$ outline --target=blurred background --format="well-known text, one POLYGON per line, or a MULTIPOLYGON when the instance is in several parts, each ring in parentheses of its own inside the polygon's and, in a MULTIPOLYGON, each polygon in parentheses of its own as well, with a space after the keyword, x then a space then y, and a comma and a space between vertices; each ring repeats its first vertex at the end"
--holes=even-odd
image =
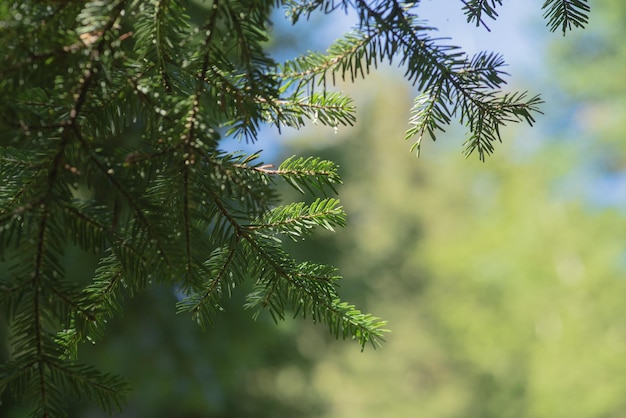
MULTIPOLYGON (((415 91, 402 80, 402 68, 382 68, 366 80, 338 87, 355 97, 359 123, 352 129, 315 127, 281 136, 269 128, 251 150, 265 149, 265 162, 278 163, 288 155, 318 155, 339 162, 344 182, 338 193, 349 216, 347 227, 334 234, 322 233, 289 249, 297 256, 338 266, 344 278, 339 291, 345 300, 389 321, 390 334, 382 348, 361 350, 353 341, 335 341, 325 328, 300 319, 274 324, 266 314, 256 321, 242 307, 245 288, 228 303, 213 327, 203 333, 189 318, 174 315, 175 298, 170 289, 159 288, 126 301, 125 315, 112 321, 104 342, 83 348, 81 360, 127 377, 133 388, 127 409, 116 417, 134 417, 505 418, 626 417, 626 143, 623 138, 626 128, 626 3, 620 0, 594 0, 589 28, 562 35, 548 32, 538 3, 501 6, 501 20, 490 26, 492 33, 466 23, 457 0, 424 1, 422 16, 470 53, 485 49, 501 52, 509 63, 510 89, 541 93, 546 102, 536 127, 510 126, 502 131, 504 141, 484 164, 475 155, 465 160, 461 152, 466 129, 454 125, 436 142, 424 142, 419 160, 409 150, 411 143, 402 141, 415 91)), ((274 53, 283 60, 305 49, 323 49, 352 23, 351 16, 315 16, 294 33, 277 14, 274 53)), ((74 404, 70 417, 104 417, 96 407, 74 404)), ((25 411, 7 406, 0 416, 23 417, 25 411)), ((284 189, 285 200, 302 198, 284 189)), ((234 143, 224 146, 240 149, 247 144, 234 143)))

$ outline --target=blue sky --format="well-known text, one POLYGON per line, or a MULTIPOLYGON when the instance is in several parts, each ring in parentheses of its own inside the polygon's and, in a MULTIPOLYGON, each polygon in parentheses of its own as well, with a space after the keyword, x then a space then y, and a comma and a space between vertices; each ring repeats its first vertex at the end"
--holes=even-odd
MULTIPOLYGON (((503 54, 508 66, 505 70, 512 75, 507 81, 514 85, 514 89, 528 90, 533 94, 540 93, 542 86, 532 80, 545 79, 548 70, 545 63, 545 46, 551 42, 563 39, 560 33, 551 34, 546 27, 539 3, 526 1, 507 2, 498 8, 499 16, 497 20, 489 22, 490 31, 467 22, 462 10, 461 0, 423 0, 417 10, 421 17, 438 30, 435 36, 450 38, 447 43, 462 47, 464 51, 471 55, 482 50, 494 51, 503 54)), ((338 11, 328 16, 320 14, 313 15, 309 21, 302 20, 294 28, 286 22, 282 11, 278 11, 275 20, 275 32, 288 44, 275 52, 278 59, 289 59, 309 49, 324 51, 328 46, 356 23, 356 17, 338 11), (294 30, 299 32, 300 36, 290 37, 294 30)), ((607 176, 594 170, 585 169, 582 164, 578 169, 573 169, 569 176, 563 180, 570 190, 572 198, 582 198, 596 206, 617 206, 626 202, 626 175, 615 175, 607 176)), ((265 162, 275 159, 282 140, 278 138, 274 128, 265 128, 259 142, 253 144, 237 143, 231 140, 223 144, 228 150, 265 151, 262 156, 265 162)), ((554 130, 563 122, 543 116, 538 122, 539 127, 528 128, 519 147, 535 150, 551 137, 560 134, 554 130), (530 136, 527 132, 536 132, 530 136)), ((545 107, 550 107, 550 97, 545 107)))
POLYGON ((511 65, 523 65, 528 63, 527 57, 537 52, 531 47, 530 21, 536 19, 541 19, 541 14, 536 3, 525 1, 509 2, 498 8, 499 16, 497 20, 487 22, 491 32, 487 31, 484 27, 476 27, 474 23, 468 23, 461 9, 461 2, 457 0, 423 0, 419 6, 420 14, 434 26, 438 28, 442 36, 452 38, 451 43, 457 44, 465 49, 470 55, 483 50, 496 51, 502 53, 511 65))

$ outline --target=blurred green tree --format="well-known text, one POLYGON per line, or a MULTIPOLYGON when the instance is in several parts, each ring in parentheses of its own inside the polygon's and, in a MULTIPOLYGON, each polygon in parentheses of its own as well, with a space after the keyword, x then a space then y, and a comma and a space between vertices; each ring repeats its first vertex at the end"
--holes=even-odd
POLYGON ((378 82, 386 88, 373 96, 366 112, 369 123, 356 126, 356 132, 343 136, 337 145, 317 153, 340 163, 345 173, 341 194, 348 210, 349 227, 337 236, 315 235, 290 251, 297 255, 318 253, 320 262, 336 264, 349 279, 342 284, 343 295, 387 317, 393 332, 387 338, 383 354, 368 352, 356 357, 350 347, 332 346, 305 330, 294 337, 299 341, 316 341, 317 350, 305 350, 314 364, 311 373, 314 388, 327 399, 325 417, 479 417, 492 418, 621 416, 624 412, 623 392, 626 388, 623 360, 626 353, 626 322, 622 313, 626 269, 623 236, 626 226, 624 210, 590 203, 586 194, 573 195, 566 190, 571 170, 580 170, 578 162, 590 158, 579 144, 591 140, 585 135, 566 141, 548 140, 537 151, 520 156, 522 147, 506 144, 489 166, 466 161, 455 161, 446 150, 435 150, 417 164, 408 157, 401 143, 380 143, 379 136, 398 134, 403 116, 393 104, 408 99, 405 88, 390 76, 378 82))
MULTIPOLYGON (((0 298, 9 329, 9 360, 0 367, 0 391, 8 387, 14 397, 31 405, 33 416, 64 416, 68 398, 87 398, 108 411, 121 407, 126 386, 121 378, 78 361, 78 344, 100 340, 111 317, 123 311, 122 299, 149 286, 164 285, 180 311, 188 313, 201 325, 211 322, 229 297, 250 283, 244 303, 247 308, 267 309, 275 320, 284 318, 287 311, 327 324, 335 337, 352 337, 362 346, 382 339, 384 322, 338 299, 335 268, 311 262, 297 262, 282 249, 281 238, 303 239, 313 227, 332 229, 346 222, 339 200, 325 196, 340 182, 335 163, 317 158, 288 158, 278 168, 261 163, 258 155, 231 154, 219 150, 222 136, 255 140, 261 123, 300 128, 306 118, 333 127, 354 123, 351 99, 326 87, 338 77, 354 80, 384 60, 399 60, 406 70, 405 77, 419 88, 405 137, 415 137, 418 152, 425 133, 434 138, 455 116, 469 128, 465 153, 490 154, 505 122, 533 122, 541 100, 521 92, 502 92, 504 60, 494 52, 470 56, 429 36, 432 30, 416 14, 420 2, 376 1, 269 1, 233 0, 183 4, 172 1, 30 1, 0 4, 0 43, 4 64, 0 72, 1 171, 4 182, 0 192, 0 240, 3 264, 0 298), (312 52, 279 65, 265 52, 271 11, 279 3, 293 22, 316 11, 355 10, 359 27, 332 45, 326 54, 312 52), (299 202, 280 205, 273 179, 281 177, 297 189, 320 196, 306 204, 299 202), (71 252, 95 263, 90 273, 67 257, 71 252)), ((551 30, 585 25, 589 8, 584 0, 546 1, 544 7, 551 30)), ((468 20, 485 25, 484 15, 494 19, 501 2, 463 1, 468 20)))
MULTIPOLYGON (((395 104, 410 100, 405 86, 392 75, 374 83, 385 87, 366 103, 358 103, 368 124, 356 125, 356 132, 341 137, 338 144, 319 153, 339 163, 345 174, 340 196, 348 209, 348 228, 336 237, 313 237, 296 250, 306 255, 330 241, 333 248, 318 261, 336 264, 350 280, 343 284, 343 295, 387 317, 394 332, 386 339, 383 362, 377 352, 355 357, 346 347, 328 347, 319 358, 312 352, 314 386, 328 399, 326 417, 514 417, 618 417, 624 415, 626 335, 623 296, 626 291, 624 184, 623 98, 619 93, 625 86, 618 70, 626 57, 619 35, 624 29, 618 22, 626 18, 626 3, 607 0, 594 4, 595 19, 586 30, 549 50, 551 67, 560 75, 556 81, 552 71, 543 88, 555 94, 547 113, 560 116, 546 123, 552 137, 531 138, 539 133, 507 131, 507 136, 519 136, 521 141, 505 145, 487 166, 451 159, 447 148, 429 149, 429 157, 416 164, 407 158, 401 144, 378 140, 400 134, 403 116, 395 104), (601 187, 609 177, 612 188, 601 187), (620 201, 612 200, 611 193, 622 196, 620 201), (600 77, 597 86, 588 81, 600 77)), ((301 340, 314 339, 308 333, 296 337, 301 340)))

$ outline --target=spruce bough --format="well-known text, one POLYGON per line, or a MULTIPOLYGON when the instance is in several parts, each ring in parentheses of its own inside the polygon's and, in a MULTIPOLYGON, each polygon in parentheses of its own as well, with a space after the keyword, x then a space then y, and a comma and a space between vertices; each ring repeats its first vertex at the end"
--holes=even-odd
MULTIPOLYGON (((469 128, 464 151, 484 159, 500 140, 499 127, 508 122, 533 122, 542 99, 522 92, 502 92, 504 60, 492 52, 469 57, 460 49, 431 36, 433 30, 419 16, 419 2, 369 0, 306 1, 218 0, 192 3, 169 0, 55 1, 4 2, 0 7, 0 133, 0 254, 0 305, 10 328, 10 361, 0 366, 0 392, 8 388, 14 397, 33 407, 32 416, 63 417, 66 398, 89 398, 108 411, 122 407, 126 386, 123 379, 78 362, 78 347, 82 342, 99 340, 110 317, 123 311, 123 299, 156 283, 168 284, 179 297, 178 312, 189 315, 202 326, 216 319, 222 300, 244 282, 254 283, 245 307, 257 312, 267 310, 277 321, 290 313, 327 324, 334 335, 376 345, 384 338, 385 322, 341 300, 337 292, 338 273, 333 267, 295 260, 282 248, 281 239, 302 240, 314 228, 334 229, 345 225, 345 213, 333 193, 341 180, 335 163, 314 157, 291 157, 277 167, 261 163, 260 156, 220 151, 221 139, 256 140, 261 124, 299 128, 309 119, 332 127, 354 124, 354 108, 348 96, 325 89, 338 78, 352 80, 364 76, 381 61, 398 61, 418 91, 406 134, 418 152, 423 136, 434 138, 455 117, 469 128), (360 24, 332 45, 326 53, 311 52, 284 63, 276 63, 263 48, 270 36, 269 15, 279 6, 293 22, 317 12, 355 11, 360 24), (62 260, 70 248, 75 248, 99 258, 93 276, 71 281, 71 266, 62 260), (281 204, 276 187, 277 181, 286 181, 304 194, 314 196, 312 203, 281 204)), ((586 1, 545 1, 545 15, 552 30, 584 26, 589 8, 586 1)), ((502 1, 460 1, 469 21, 486 27, 485 18, 495 19, 502 1)))

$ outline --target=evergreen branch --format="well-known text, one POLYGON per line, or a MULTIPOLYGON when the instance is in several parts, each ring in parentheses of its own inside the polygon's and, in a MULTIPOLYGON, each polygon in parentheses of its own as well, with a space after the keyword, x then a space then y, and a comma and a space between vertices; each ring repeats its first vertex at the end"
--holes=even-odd
MULTIPOLYGON (((309 192, 314 193, 313 188, 324 193, 326 187, 330 187, 337 194, 334 184, 343 184, 338 173, 338 167, 334 162, 327 160, 323 160, 317 157, 301 157, 291 156, 281 163, 278 169, 275 169, 273 165, 249 165, 247 161, 233 164, 233 167, 249 171, 259 172, 265 176, 279 176, 299 191, 304 194, 306 188, 309 192)), ((256 154, 249 156, 255 158, 256 154)))
POLYGON ((68 362, 61 363, 50 361, 48 366, 56 381, 71 390, 77 398, 87 397, 96 401, 107 413, 111 414, 114 409, 121 411, 124 398, 129 389, 126 383, 122 378, 109 374, 100 372, 92 367, 68 362))
MULTIPOLYGON (((154 34, 152 40, 155 47, 155 51, 157 59, 156 61, 159 74, 162 78, 166 91, 171 92, 172 88, 170 79, 166 63, 175 58, 170 56, 174 50, 177 39, 172 39, 173 30, 180 30, 185 27, 187 22, 182 19, 167 22, 173 17, 180 16, 180 13, 168 10, 170 6, 176 6, 176 3, 168 0, 163 1, 156 1, 154 4, 154 20, 152 26, 154 34)), ((141 33, 149 33, 147 30, 141 33)))
POLYGON ((505 61, 500 54, 484 52, 484 51, 474 55, 467 65, 458 72, 459 78, 467 88, 474 88, 479 90, 490 89, 497 89, 507 83, 502 76, 509 75, 500 69, 500 68, 506 65, 505 61))
POLYGON ((427 131, 432 141, 436 140, 435 130, 445 131, 442 126, 449 124, 451 115, 446 103, 437 102, 437 98, 441 97, 437 90, 432 95, 424 94, 416 96, 413 107, 411 108, 410 115, 409 124, 412 125, 405 133, 404 139, 407 140, 415 136, 418 136, 411 148, 411 152, 415 152, 419 158, 420 153, 421 143, 424 135, 427 131))
POLYGON ((190 185, 189 170, 187 166, 184 166, 182 170, 183 172, 183 184, 182 190, 183 206, 182 210, 183 218, 184 242, 185 246, 185 270, 187 275, 191 275, 192 271, 192 261, 191 238, 191 234, 190 205, 189 189, 190 185))
POLYGON ((477 108, 463 110, 462 114, 467 116, 467 121, 471 134, 464 144, 465 148, 464 153, 467 158, 476 149, 482 162, 486 155, 491 154, 494 149, 492 144, 496 141, 501 141, 500 127, 507 122, 517 122, 524 121, 532 126, 535 120, 529 110, 540 114, 539 105, 543 102, 537 95, 525 100, 527 93, 508 93, 499 98, 488 94, 484 96, 477 108))
MULTIPOLYGON (((372 342, 382 338, 383 321, 374 321, 373 317, 361 314, 349 305, 341 303, 334 299, 335 291, 328 281, 310 280, 300 280, 304 278, 313 278, 314 274, 298 276, 306 265, 295 266, 284 254, 269 241, 260 242, 233 217, 222 203, 218 196, 213 195, 214 202, 222 214, 237 232, 237 235, 249 245, 253 255, 264 262, 256 265, 263 266, 258 274, 257 283, 264 289, 255 291, 248 296, 247 308, 258 307, 269 307, 272 315, 275 319, 284 317, 284 300, 291 300, 293 309, 297 311, 302 308, 304 312, 311 310, 313 319, 324 320, 338 336, 340 328, 344 339, 349 334, 358 339, 362 347, 368 342, 372 342), (320 313, 317 309, 324 309, 320 313)), ((211 293, 206 291, 205 296, 211 293)))
POLYGON ((224 284, 224 281, 230 273, 237 249, 238 240, 236 237, 227 250, 224 248, 219 248, 214 251, 204 265, 207 270, 212 273, 212 277, 206 282, 201 291, 195 292, 190 296, 182 300, 177 303, 177 313, 190 312, 192 317, 200 326, 204 330, 207 323, 211 324, 215 313, 221 311, 221 307, 218 302, 220 296, 224 290, 230 291, 231 287, 228 283, 224 284))
POLYGON ((79 82, 79 92, 73 96, 77 97, 72 108, 69 113, 69 119, 66 120, 66 125, 73 126, 81 111, 87 99, 87 93, 90 87, 94 77, 93 65, 94 59, 99 57, 103 52, 106 45, 107 39, 106 35, 111 31, 122 13, 124 9, 126 0, 118 0, 118 3, 98 2, 89 2, 81 12, 78 17, 83 26, 77 30, 81 36, 86 34, 91 38, 87 42, 83 36, 82 40, 90 50, 91 48, 90 60, 86 63, 82 78, 79 82))
POLYGON ((333 0, 282 0, 281 2, 286 8, 286 16, 290 18, 294 25, 303 15, 308 19, 312 13, 319 9, 325 14, 329 14, 340 8, 341 8, 346 12, 348 11, 348 7, 351 3, 350 1, 342 0, 337 1, 333 0))
MULTIPOLYGON (((43 264, 45 235, 47 228, 48 212, 45 205, 42 210, 38 236, 36 253, 32 279, 33 295, 33 313, 32 317, 34 321, 34 334, 36 354, 36 360, 38 368, 38 403, 45 412, 48 408, 49 401, 47 390, 47 379, 45 375, 45 359, 47 354, 43 347, 45 335, 42 321, 43 311, 41 293, 43 289, 43 264)), ((48 416, 46 412, 43 416, 48 416)))
POLYGON ((467 23, 475 21, 477 27, 481 25, 488 31, 491 31, 483 18, 483 15, 493 20, 497 20, 498 14, 496 10, 496 6, 502 6, 502 0, 461 0, 464 5, 463 10, 467 17, 467 23))
MULTIPOLYGON (((42 294, 43 288, 52 287, 45 276, 48 263, 53 274, 58 274, 58 264, 50 259, 47 264, 45 260, 50 258, 49 247, 53 238, 50 228, 50 206, 53 199, 53 191, 58 180, 61 162, 66 149, 70 141, 70 136, 67 130, 63 129, 58 148, 51 158, 46 181, 46 190, 40 204, 40 216, 37 233, 31 279, 32 289, 32 316, 33 324, 32 337, 34 341, 35 355, 35 361, 37 365, 37 405, 43 416, 48 416, 54 408, 55 396, 49 396, 49 384, 45 366, 48 362, 49 351, 44 346, 48 337, 45 329, 44 318, 58 313, 50 310, 46 303, 46 299, 42 294)), ((84 80, 80 86, 74 105, 67 121, 68 127, 73 125, 85 101, 91 78, 92 73, 86 69, 84 80)))
MULTIPOLYGON (((428 41, 420 38, 417 33, 421 26, 416 27, 404 12, 393 13, 396 25, 392 25, 389 20, 379 12, 369 7, 364 1, 360 0, 363 8, 376 24, 387 28, 397 43, 403 45, 409 66, 407 78, 419 81, 419 88, 434 96, 428 101, 429 105, 414 107, 412 121, 418 129, 409 129, 409 133, 423 133, 426 129, 432 136, 436 129, 442 130, 440 122, 445 122, 450 114, 442 103, 454 99, 453 114, 461 107, 461 121, 467 118, 470 129, 470 137, 467 143, 474 144, 484 152, 478 152, 481 159, 493 151, 492 141, 500 140, 499 126, 506 122, 516 122, 524 120, 530 123, 533 119, 532 112, 538 112, 539 97, 535 97, 527 102, 521 101, 523 94, 504 95, 501 99, 493 99, 494 92, 484 93, 485 88, 497 89, 504 81, 500 76, 499 66, 503 65, 502 59, 496 55, 479 54, 469 63, 457 53, 446 53, 446 49, 438 48, 428 41), (415 123, 415 118, 418 114, 426 117, 424 124, 415 123), (424 111, 432 111, 437 114, 427 116, 424 111), (521 100, 515 103, 511 103, 515 99, 521 100)), ((394 0, 395 10, 402 10, 401 6, 394 0)), ((418 148, 422 137, 419 137, 413 148, 418 148)))
POLYGON ((290 87, 294 81, 298 81, 297 91, 303 85, 315 86, 317 84, 325 85, 327 73, 331 73, 335 85, 335 74, 339 72, 345 81, 345 73, 350 72, 352 82, 359 74, 364 75, 361 63, 361 58, 365 57, 366 72, 369 72, 370 65, 377 65, 376 40, 380 32, 373 30, 367 33, 358 30, 347 34, 343 38, 336 41, 328 50, 326 54, 311 52, 294 60, 283 63, 280 71, 276 76, 285 81, 284 90, 290 87))
POLYGON ((125 199, 126 203, 128 203, 136 217, 146 229, 157 249, 158 254, 162 256, 167 264, 171 265, 168 255, 168 251, 165 250, 160 240, 153 224, 149 221, 140 204, 132 194, 114 174, 114 170, 105 166, 94 153, 87 141, 81 135, 80 131, 76 131, 77 137, 83 147, 88 154, 90 160, 95 166, 114 187, 125 199))
POLYGON ((158 106, 144 91, 136 82, 145 74, 130 74, 111 70, 110 78, 119 78, 120 85, 114 91, 107 88, 91 92, 91 100, 89 104, 89 113, 96 113, 103 116, 97 119, 84 119, 81 124, 81 134, 87 138, 92 139, 104 136, 117 137, 139 120, 147 119, 150 110, 163 117, 158 106))
POLYGON ((251 214, 261 213, 269 208, 270 204, 278 199, 277 195, 270 187, 270 180, 265 170, 270 167, 259 162, 253 163, 259 158, 260 153, 253 153, 248 155, 237 153, 233 153, 213 155, 199 149, 199 152, 203 158, 215 171, 214 180, 219 181, 228 189, 229 194, 235 199, 245 202, 251 214))
POLYGON ((332 317, 327 318, 326 321, 337 339, 340 333, 343 339, 351 337, 357 340, 363 349, 368 342, 375 348, 382 342, 384 342, 384 333, 390 332, 385 328, 388 322, 370 314, 365 314, 358 310, 355 306, 337 299, 332 302, 331 308, 327 311, 334 312, 346 321, 340 325, 333 321, 332 317))
POLYGON ((313 93, 309 96, 303 96, 297 91, 289 99, 274 99, 270 102, 261 97, 257 98, 257 102, 263 105, 267 104, 266 108, 266 120, 276 125, 279 131, 281 130, 281 125, 297 128, 304 126, 304 118, 310 119, 314 125, 320 123, 337 129, 338 125, 348 126, 352 126, 356 119, 354 114, 355 108, 350 98, 338 92, 313 93))
POLYGON ((339 200, 331 198, 329 199, 317 199, 309 207, 303 202, 292 203, 287 205, 278 207, 268 212, 256 223, 252 224, 246 228, 251 231, 263 231, 264 233, 281 234, 285 234, 294 240, 304 237, 307 232, 316 226, 320 226, 328 230, 334 231, 333 226, 345 226, 345 213, 339 204, 339 200))
POLYGON ((123 236, 116 232, 111 220, 107 219, 109 213, 104 211, 106 208, 99 206, 87 206, 85 202, 81 201, 74 204, 67 203, 62 206, 67 215, 65 224, 72 233, 76 243, 83 249, 89 249, 97 253, 105 249, 109 250, 106 245, 111 242, 120 249, 128 253, 132 253, 133 258, 141 260, 142 264, 149 265, 151 262, 140 249, 132 245, 132 243, 123 236), (95 213, 89 214, 84 210, 90 208, 95 213), (95 239, 89 239, 89 237, 95 237, 95 239), (82 211, 79 206, 83 206, 82 211))
MULTIPOLYGON (((504 82, 500 68, 504 63, 500 55, 482 53, 476 55, 470 62, 454 47, 438 46, 429 38, 418 34, 432 28, 424 26, 409 15, 408 9, 393 0, 391 5, 381 2, 376 7, 360 0, 357 4, 361 14, 361 25, 367 31, 354 38, 347 38, 344 44, 340 43, 336 44, 344 54, 330 54, 330 57, 337 57, 337 61, 321 56, 311 54, 300 61, 287 62, 283 69, 291 69, 290 75, 304 77, 310 83, 316 75, 325 81, 325 73, 330 68, 329 63, 333 62, 332 73, 338 71, 343 77, 348 72, 353 78, 367 70, 371 64, 386 57, 391 60, 400 49, 405 53, 401 61, 408 63, 407 78, 417 84, 420 89, 431 97, 427 106, 421 97, 422 105, 414 107, 413 116, 410 122, 415 127, 407 131, 406 139, 414 133, 420 134, 413 148, 418 148, 425 130, 435 139, 435 130, 443 130, 443 125, 449 123, 451 114, 445 103, 455 97, 456 103, 452 103, 454 110, 458 107, 480 109, 490 104, 481 102, 484 88, 498 89, 504 82), (417 108, 420 117, 425 118, 424 122, 417 123, 417 108), (385 41, 369 42, 385 37, 385 41), (364 43, 358 44, 359 38, 364 43), (377 42, 384 46, 377 47, 377 42)), ((492 114, 502 121, 509 120, 511 116, 506 114, 506 108, 498 107, 500 115, 492 114)), ((528 117, 534 108, 528 107, 522 110, 528 117)), ((473 127, 481 129, 487 125, 474 122, 473 127)), ((474 136, 481 137, 484 132, 471 132, 474 136)), ((284 88, 290 85, 289 81, 284 88)))
POLYGON ((236 10, 233 6, 233 2, 225 2, 223 6, 227 9, 228 21, 231 25, 238 40, 237 46, 240 60, 243 65, 252 89, 257 91, 259 87, 255 85, 255 75, 260 69, 260 64, 273 64, 272 60, 268 59, 259 44, 261 42, 266 41, 270 38, 263 30, 264 21, 252 21, 249 15, 255 13, 257 9, 248 10, 244 10, 249 13, 245 20, 241 18, 242 10, 236 10))
POLYGON ((88 206, 86 201, 76 201, 74 202, 65 202, 62 206, 66 214, 65 223, 73 234, 74 241, 82 248, 91 250, 95 253, 98 253, 106 248, 107 244, 107 237, 112 240, 124 241, 121 237, 115 234, 112 225, 112 219, 105 219, 109 217, 105 207, 97 205, 88 206), (89 208, 93 213, 89 214, 84 211, 89 208))
MULTIPOLYGON (((110 248, 110 254, 100 259, 92 284, 83 289, 83 298, 81 302, 84 311, 89 312, 95 317, 96 321, 89 321, 83 316, 75 316, 73 326, 75 332, 74 337, 66 341, 65 347, 69 352, 74 350, 69 346, 85 340, 94 341, 100 338, 108 318, 121 312, 120 302, 122 298, 122 289, 132 285, 138 286, 139 280, 124 284, 124 270, 115 252, 110 248)), ((128 288, 132 294, 133 288, 128 288)))
POLYGON ((198 84, 196 95, 191 98, 191 107, 185 122, 181 145, 185 153, 183 156, 185 160, 181 167, 182 175, 182 205, 183 225, 185 258, 185 270, 187 277, 191 277, 193 268, 191 233, 192 228, 191 224, 190 205, 190 181, 191 168, 195 163, 195 145, 194 141, 195 133, 195 129, 198 124, 197 117, 200 110, 199 103, 197 98, 200 93, 201 85, 198 84))
POLYGON ((227 73, 222 73, 212 66, 208 66, 207 72, 203 77, 199 77, 198 80, 207 84, 212 88, 217 89, 217 104, 220 106, 215 107, 215 96, 209 94, 206 99, 210 100, 206 107, 210 111, 219 113, 222 126, 229 128, 225 136, 234 136, 238 138, 244 137, 248 140, 253 141, 257 138, 259 123, 262 119, 262 113, 258 107, 259 96, 251 93, 251 87, 244 85, 245 79, 240 73, 231 71, 227 73))
POLYGON ((367 314, 363 314, 353 306, 339 300, 336 296, 334 282, 338 276, 325 277, 319 275, 320 266, 306 263, 296 265, 273 257, 259 246, 257 246, 260 255, 273 265, 273 275, 259 281, 254 291, 247 296, 246 308, 268 308, 275 321, 284 319, 285 301, 288 301, 295 315, 301 314, 304 318, 311 317, 314 322, 322 322, 328 325, 331 333, 337 338, 341 336, 344 340, 349 337, 357 339, 362 348, 369 342, 375 347, 383 339, 386 323, 378 318, 367 314), (291 273, 301 271, 300 275, 291 273), (311 271, 306 273, 307 268, 311 271))
POLYGON ((267 40, 267 35, 263 29, 267 21, 267 14, 259 10, 265 7, 259 2, 257 7, 250 9, 248 5, 237 2, 214 2, 207 26, 207 37, 203 44, 204 59, 201 71, 196 75, 202 89, 197 90, 197 97, 202 94, 206 109, 218 116, 220 126, 229 127, 226 136, 245 137, 246 141, 256 141, 259 125, 263 118, 262 109, 257 105, 257 100, 263 100, 270 104, 278 94, 273 77, 266 74, 266 70, 275 66, 275 62, 265 53, 261 43, 267 40), (222 41, 218 47, 212 43, 213 34, 222 30, 217 23, 218 17, 222 17, 227 28, 223 38, 230 40, 226 44, 222 41), (231 48, 235 50, 238 60, 229 54, 231 48), (238 42, 230 42, 233 32, 238 42), (219 106, 215 106, 216 100, 219 106))
POLYGON ((300 99, 296 102, 291 104, 293 108, 300 109, 314 124, 318 122, 335 128, 340 124, 346 126, 352 126, 356 120, 354 113, 355 109, 350 98, 342 95, 341 93, 329 92, 324 94, 314 93, 309 97, 300 99))
MULTIPOLYGON (((0 203, 2 206, 0 210, 0 225, 4 225, 12 220, 12 218, 21 216, 41 203, 42 197, 41 184, 44 176, 47 175, 45 168, 41 165, 37 165, 33 164, 33 168, 29 172, 30 177, 24 178, 26 174, 25 170, 13 171, 9 171, 9 164, 3 164, 0 169, 3 176, 7 180, 4 184, 0 185, 0 203), (22 185, 15 180, 20 178, 22 185)), ((4 230, 0 230, 0 234, 4 234, 4 230)))
POLYGON ((560 27, 564 36, 567 31, 572 29, 572 26, 577 27, 584 28, 588 21, 588 14, 591 9, 586 0, 546 0, 541 8, 545 11, 544 16, 548 21, 548 25, 553 33, 560 27))
MULTIPOLYGON (((235 217, 222 201, 222 197, 212 190, 208 189, 209 195, 220 215, 231 227, 234 232, 231 236, 231 240, 227 251, 223 248, 219 248, 213 252, 210 258, 205 262, 203 267, 211 278, 203 287, 200 292, 196 291, 189 297, 185 298, 177 304, 179 312, 187 311, 192 313, 192 318, 204 327, 205 322, 211 322, 213 314, 221 309, 217 302, 217 297, 226 289, 229 293, 236 283, 228 283, 223 286, 223 282, 231 273, 232 265, 239 250, 238 242, 243 239, 249 239, 249 233, 246 229, 235 217)), ((243 262, 243 258, 238 261, 243 262)))
POLYGON ((338 269, 334 267, 326 265, 308 262, 303 262, 298 265, 296 276, 300 279, 326 282, 331 283, 335 283, 341 280, 341 276, 337 274, 338 269))
POLYGON ((22 308, 23 296, 32 290, 31 286, 32 282, 30 277, 18 278, 16 277, 11 280, 4 280, 0 281, 0 299, 3 311, 8 318, 12 318, 17 316, 22 308))
POLYGON ((315 157, 308 157, 306 158, 293 156, 288 158, 275 170, 267 168, 258 168, 267 174, 278 175, 286 181, 297 190, 304 194, 306 188, 309 192, 314 193, 313 188, 324 193, 325 187, 329 187, 337 194, 334 184, 341 184, 342 182, 338 172, 338 168, 335 163, 315 157))
POLYGON ((79 303, 80 309, 75 311, 72 316, 72 329, 76 332, 71 338, 67 339, 65 347, 66 351, 72 352, 70 345, 85 341, 93 342, 100 339, 107 323, 107 319, 122 312, 121 302, 125 294, 132 295, 146 286, 149 278, 156 273, 151 269, 156 264, 144 254, 146 253, 125 240, 118 240, 107 250, 108 254, 100 259, 94 275, 93 282, 82 290, 82 298, 79 303), (88 312, 90 316, 82 314, 88 312))
MULTIPOLYGON (((70 293, 68 290, 69 286, 65 286, 64 288, 60 289, 56 286, 53 285, 48 287, 52 294, 56 295, 58 299, 62 302, 64 309, 72 312, 72 314, 78 314, 83 316, 86 320, 91 321, 95 321, 96 319, 95 315, 83 307, 79 301, 75 292, 70 293)), ((69 317, 69 315, 61 315, 64 317, 69 317)))
POLYGON ((365 22, 371 30, 378 30, 382 34, 387 34, 389 41, 384 44, 391 45, 383 51, 390 60, 398 50, 399 45, 404 48, 405 56, 401 62, 408 62, 407 77, 412 81, 418 84, 419 89, 423 91, 431 90, 433 86, 437 85, 446 81, 452 84, 454 88, 463 94, 468 95, 468 91, 464 89, 462 83, 458 80, 454 69, 460 66, 462 70, 466 63, 465 59, 460 59, 464 54, 457 52, 458 47, 442 46, 434 44, 432 39, 417 35, 421 32, 433 29, 425 26, 410 18, 396 0, 391 0, 392 6, 387 6, 391 10, 389 20, 378 11, 371 7, 363 0, 359 0, 358 5, 366 14, 365 22))

